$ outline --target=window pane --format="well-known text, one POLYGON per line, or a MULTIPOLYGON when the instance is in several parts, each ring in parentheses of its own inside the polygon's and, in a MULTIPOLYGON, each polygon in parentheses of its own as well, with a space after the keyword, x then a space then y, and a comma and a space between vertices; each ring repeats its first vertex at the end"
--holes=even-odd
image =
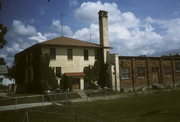
POLYGON ((158 67, 152 67, 152 72, 154 73, 158 73, 158 67))
POLYGON ((145 67, 137 67, 137 76, 140 77, 145 77, 145 67))
POLYGON ((180 71, 180 62, 176 62, 176 71, 180 71))
POLYGON ((122 74, 121 75, 122 79, 129 79, 130 77, 130 68, 129 67, 126 67, 122 68, 122 72, 121 70, 122 74))
POLYGON ((68 60, 72 60, 73 58, 73 50, 71 49, 67 49, 67 56, 68 60))
POLYGON ((89 56, 88 55, 88 50, 84 50, 84 60, 88 60, 89 56))
POLYGON ((56 59, 56 49, 54 48, 50 48, 50 59, 56 59))

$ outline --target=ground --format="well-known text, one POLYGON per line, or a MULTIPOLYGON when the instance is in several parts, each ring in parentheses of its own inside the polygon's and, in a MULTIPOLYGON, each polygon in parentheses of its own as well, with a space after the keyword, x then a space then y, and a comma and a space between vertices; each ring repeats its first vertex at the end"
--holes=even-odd
MULTIPOLYGON (((45 107, 44 111, 40 108, 34 108, 30 110, 34 110, 43 111, 43 112, 29 112, 29 122, 45 122, 43 121, 50 122, 57 122, 61 121, 66 122, 71 122, 75 121, 80 122, 84 122, 88 121, 87 117, 89 117, 97 120, 101 120, 104 122, 180 122, 180 91, 170 91, 172 92, 167 92, 157 93, 146 95, 139 95, 131 97, 117 99, 111 100, 105 100, 90 102, 73 103, 67 106, 51 106, 45 107), (57 114, 47 113, 43 113, 45 112, 52 112, 57 114)), ((17 112, 13 111, 3 112, 0 113, 0 118, 3 122, 22 121, 25 117, 25 110, 18 110, 17 112)), ((95 121, 89 121, 92 122, 97 122, 95 121)))

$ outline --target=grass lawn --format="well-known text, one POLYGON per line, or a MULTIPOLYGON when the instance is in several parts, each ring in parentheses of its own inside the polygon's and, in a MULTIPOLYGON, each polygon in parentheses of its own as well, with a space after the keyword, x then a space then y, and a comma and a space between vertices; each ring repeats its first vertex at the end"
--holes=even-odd
MULTIPOLYGON (((45 107, 45 112, 49 111, 59 113, 70 114, 74 115, 91 117, 98 120, 102 120, 104 122, 180 122, 180 91, 174 91, 172 92, 165 92, 156 94, 152 94, 143 96, 136 96, 127 98, 123 98, 114 100, 109 100, 92 102, 74 103, 72 105, 61 107, 53 106, 45 107)), ((30 121, 29 122, 71 122, 75 121, 74 116, 59 115, 55 115, 44 113, 37 113, 31 112, 33 113, 29 113, 29 117, 30 121)), ((0 121, 5 122, 19 121, 23 121, 24 114, 24 110, 19 110, 16 114, 14 111, 2 112, 0 114, 0 121)), ((87 120, 78 118, 78 122, 88 122, 87 120)), ((88 121, 91 122, 96 122, 94 121, 88 121)))

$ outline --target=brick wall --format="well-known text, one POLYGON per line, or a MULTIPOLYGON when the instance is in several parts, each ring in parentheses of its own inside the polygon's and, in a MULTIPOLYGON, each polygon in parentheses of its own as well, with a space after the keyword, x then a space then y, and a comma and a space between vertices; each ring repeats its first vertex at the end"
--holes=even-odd
POLYGON ((125 89, 128 88, 135 89, 145 87, 152 87, 153 84, 161 84, 165 86, 169 86, 170 85, 172 86, 180 83, 180 73, 179 69, 177 72, 176 68, 176 64, 179 63, 180 63, 180 57, 133 57, 123 56, 119 56, 119 60, 120 80, 120 86, 125 89))

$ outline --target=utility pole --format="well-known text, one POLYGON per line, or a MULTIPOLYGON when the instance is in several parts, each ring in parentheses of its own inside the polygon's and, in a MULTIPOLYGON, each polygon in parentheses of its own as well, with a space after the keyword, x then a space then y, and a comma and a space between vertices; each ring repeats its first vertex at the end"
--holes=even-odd
POLYGON ((62 28, 61 26, 62 31, 61 29, 62 33, 62 36, 64 36, 63 31, 63 13, 61 13, 61 19, 62 25, 61 23, 62 28))
POLYGON ((90 43, 91 41, 91 31, 90 33, 90 43))

